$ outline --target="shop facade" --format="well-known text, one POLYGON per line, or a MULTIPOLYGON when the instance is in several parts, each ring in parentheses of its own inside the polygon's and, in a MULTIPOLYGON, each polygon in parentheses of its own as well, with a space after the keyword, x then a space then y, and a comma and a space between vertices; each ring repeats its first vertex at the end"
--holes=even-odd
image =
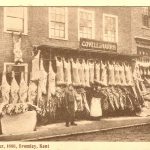
MULTIPOLYGON (((142 82, 134 77, 140 72, 135 72, 135 60, 139 58, 139 50, 135 51, 135 46, 138 42, 136 37, 134 37, 136 30, 133 17, 135 18, 137 9, 128 7, 65 7, 30 7, 22 9, 23 15, 18 16, 16 13, 9 14, 9 8, 0 8, 3 15, 1 17, 2 21, 1 26, 1 38, 0 42, 2 45, 1 73, 3 74, 2 81, 2 87, 6 90, 5 86, 8 86, 7 96, 3 90, 2 93, 2 100, 13 101, 10 89, 17 86, 18 88, 14 90, 16 95, 14 96, 15 102, 29 102, 41 109, 40 116, 40 123, 47 122, 55 122, 63 120, 63 102, 65 89, 68 84, 72 84, 76 93, 76 111, 78 119, 85 119, 93 117, 132 115, 136 115, 144 105, 144 99, 141 91, 143 91, 143 86, 142 82), (21 48, 23 55, 23 63, 13 65, 14 59, 13 48, 14 50, 13 36, 18 39, 21 35, 21 48), (9 21, 14 21, 19 22, 19 19, 23 21, 17 26, 8 26, 9 21), (17 96, 20 90, 21 82, 25 84, 22 92, 23 100, 21 95, 17 96), (15 15, 18 21, 11 18, 11 15, 15 15), (12 75, 12 70, 16 76, 12 75)), ((10 8, 12 13, 14 8, 10 8)), ((142 8, 138 8, 140 13, 142 8)))

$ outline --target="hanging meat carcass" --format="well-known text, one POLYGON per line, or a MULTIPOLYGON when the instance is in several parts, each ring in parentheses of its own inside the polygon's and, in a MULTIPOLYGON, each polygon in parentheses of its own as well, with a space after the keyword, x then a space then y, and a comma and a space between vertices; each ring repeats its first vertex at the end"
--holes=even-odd
POLYGON ((11 84, 11 93, 12 103, 17 103, 19 98, 19 93, 18 95, 19 90, 19 86, 15 78, 15 73, 13 70, 12 75, 12 79, 13 77, 11 84))
POLYGON ((65 60, 65 58, 63 58, 64 70, 64 82, 67 84, 71 84, 72 83, 71 76, 71 65, 70 60, 65 60))
POLYGON ((78 68, 79 70, 79 65, 78 58, 75 62, 72 57, 70 60, 72 64, 72 81, 74 86, 80 86, 81 85, 80 82, 79 73, 78 68))
POLYGON ((40 50, 39 50, 37 55, 35 56, 34 57, 32 61, 32 71, 31 80, 34 81, 38 80, 39 78, 40 73, 39 75, 40 67, 40 50))
POLYGON ((2 94, 2 102, 7 103, 9 103, 10 97, 10 86, 7 81, 6 77, 6 73, 4 72, 3 71, 2 84, 1 88, 2 94))
POLYGON ((89 65, 88 60, 86 63, 85 60, 83 60, 84 67, 85 81, 85 85, 88 87, 90 87, 89 76, 90 76, 89 73, 89 65))
POLYGON ((30 81, 28 91, 28 99, 29 103, 32 103, 30 104, 36 105, 37 103, 36 99, 37 97, 37 91, 38 87, 37 89, 37 83, 34 82, 36 81, 30 81))
POLYGON ((56 91, 56 87, 55 80, 56 75, 54 71, 53 72, 52 63, 53 62, 49 61, 49 72, 48 85, 48 97, 50 100, 51 94, 54 95, 56 91))
POLYGON ((41 88, 43 94, 46 94, 47 92, 46 88, 47 82, 47 73, 44 68, 43 64, 43 60, 41 58, 40 63, 40 76, 39 80, 41 88))
POLYGON ((58 57, 55 57, 56 63, 57 72, 56 73, 56 81, 57 85, 61 85, 64 84, 64 76, 63 63, 62 58, 60 58, 60 61, 58 57))
POLYGON ((89 62, 89 81, 92 85, 94 82, 94 62, 95 61, 91 60, 89 62))
POLYGON ((100 83, 105 86, 107 86, 107 66, 106 62, 104 63, 101 59, 100 65, 101 63, 101 73, 100 71, 101 74, 100 79, 100 83))
POLYGON ((22 71, 21 75, 21 79, 20 84, 19 94, 20 100, 19 99, 20 102, 25 103, 27 101, 27 97, 28 93, 27 95, 28 91, 28 87, 26 81, 24 79, 24 74, 22 71))

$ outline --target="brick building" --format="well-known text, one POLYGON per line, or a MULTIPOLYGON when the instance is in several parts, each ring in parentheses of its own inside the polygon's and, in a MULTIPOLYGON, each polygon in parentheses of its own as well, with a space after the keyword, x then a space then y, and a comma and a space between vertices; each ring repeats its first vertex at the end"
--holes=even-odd
POLYGON ((138 53, 140 55, 145 55, 150 56, 149 52, 150 48, 149 44, 150 42, 150 11, 148 7, 143 7, 145 8, 139 7, 132 7, 131 12, 132 12, 131 15, 131 30, 132 42, 131 46, 132 44, 132 53, 138 53))
POLYGON ((0 52, 0 71, 2 72, 4 62, 13 62, 13 52, 12 31, 22 32, 22 44, 23 58, 25 63, 31 64, 31 54, 34 45, 47 45, 55 47, 62 47, 75 49, 79 49, 80 38, 84 38, 93 39, 99 41, 105 41, 110 42, 117 43, 117 52, 127 54, 137 54, 138 41, 146 41, 146 45, 143 46, 148 49, 149 47, 148 45, 150 37, 149 22, 149 14, 148 9, 141 7, 67 7, 65 8, 61 7, 57 7, 57 9, 50 7, 35 7, 19 8, 8 7, 10 8, 0 7, 0 43, 1 47, 0 52))

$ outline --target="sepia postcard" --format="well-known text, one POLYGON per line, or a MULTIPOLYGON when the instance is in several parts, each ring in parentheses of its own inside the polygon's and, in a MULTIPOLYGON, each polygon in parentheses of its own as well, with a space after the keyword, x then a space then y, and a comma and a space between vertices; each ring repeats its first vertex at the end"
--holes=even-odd
POLYGON ((43 2, 43 5, 40 1, 34 2, 24 1, 21 4, 17 2, 5 2, 0 5, 0 108, 0 149, 38 149, 53 150, 76 149, 81 150, 102 149, 106 150, 110 149, 149 150, 150 135, 149 131, 150 127, 150 7, 148 2, 130 2, 122 3, 118 1, 106 3, 96 1, 83 3, 78 1, 74 2, 61 1, 43 2))

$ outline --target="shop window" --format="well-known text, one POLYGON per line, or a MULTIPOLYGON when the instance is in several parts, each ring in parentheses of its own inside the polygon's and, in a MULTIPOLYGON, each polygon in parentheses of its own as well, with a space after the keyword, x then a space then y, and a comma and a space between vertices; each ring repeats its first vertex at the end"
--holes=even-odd
POLYGON ((50 7, 49 10, 49 36, 50 38, 61 39, 66 39, 67 41, 68 37, 68 21, 67 8, 65 7, 50 7))
POLYGON ((103 40, 105 41, 114 42, 118 42, 118 17, 113 15, 103 14, 103 40))
POLYGON ((143 7, 142 17, 142 21, 143 25, 144 26, 148 28, 150 28, 150 7, 143 7))
POLYGON ((27 8, 25 7, 4 7, 4 31, 7 32, 20 32, 24 34, 27 34, 27 8))
POLYGON ((94 23, 94 12, 92 11, 81 9, 79 9, 78 14, 78 19, 79 23, 78 32, 79 39, 82 38, 94 39, 95 38, 94 23))

